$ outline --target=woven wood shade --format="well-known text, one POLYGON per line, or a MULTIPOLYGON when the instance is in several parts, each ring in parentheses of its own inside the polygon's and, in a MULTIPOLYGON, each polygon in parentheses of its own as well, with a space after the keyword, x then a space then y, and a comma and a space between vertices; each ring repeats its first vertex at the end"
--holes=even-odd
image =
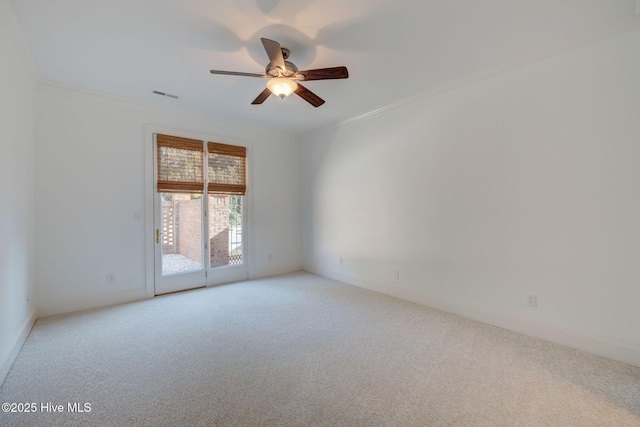
POLYGON ((208 142, 208 194, 244 195, 246 191, 246 148, 244 147, 208 142))
POLYGON ((182 193, 204 193, 204 143, 202 141, 159 134, 156 135, 157 149, 157 192, 182 193))

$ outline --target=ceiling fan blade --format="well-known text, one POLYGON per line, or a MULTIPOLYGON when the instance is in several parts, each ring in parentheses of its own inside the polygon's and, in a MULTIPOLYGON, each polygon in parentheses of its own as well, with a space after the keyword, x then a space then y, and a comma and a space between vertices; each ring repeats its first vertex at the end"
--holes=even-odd
POLYGON ((267 78, 269 76, 262 74, 251 73, 239 72, 228 71, 214 70, 210 70, 211 75, 212 74, 225 75, 240 76, 255 77, 263 78, 267 78))
POLYGON ((298 83, 298 89, 295 90, 295 93, 315 107, 319 107, 326 102, 314 93, 310 91, 303 86, 298 83))
POLYGON ((252 102, 251 104, 254 105, 261 104, 273 93, 267 88, 259 94, 252 102))
POLYGON ((261 38, 262 43, 270 60, 272 67, 274 68, 278 67, 282 70, 286 70, 285 63, 280 44, 278 42, 265 38, 261 38))
POLYGON ((341 66, 339 67, 335 67, 320 69, 310 70, 306 70, 300 71, 296 73, 296 78, 303 81, 317 80, 332 79, 344 79, 349 77, 347 67, 341 66))

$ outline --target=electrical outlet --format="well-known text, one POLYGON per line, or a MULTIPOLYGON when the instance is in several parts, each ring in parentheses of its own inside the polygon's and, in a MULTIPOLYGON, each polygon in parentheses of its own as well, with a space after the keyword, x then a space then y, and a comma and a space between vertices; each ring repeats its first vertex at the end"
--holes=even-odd
POLYGON ((107 283, 113 283, 115 280, 115 274, 113 273, 108 273, 107 276, 107 283))
POLYGON ((399 270, 394 270, 394 279, 399 280, 399 279, 400 273, 399 275, 399 270))
POLYGON ((273 256, 270 252, 268 255, 268 260, 271 261, 272 261, 273 257, 273 256))
POLYGON ((527 307, 537 308, 537 295, 535 294, 527 294, 526 297, 526 303, 527 307))
POLYGON ((339 260, 339 264, 341 265, 345 264, 344 263, 343 257, 340 257, 339 260))

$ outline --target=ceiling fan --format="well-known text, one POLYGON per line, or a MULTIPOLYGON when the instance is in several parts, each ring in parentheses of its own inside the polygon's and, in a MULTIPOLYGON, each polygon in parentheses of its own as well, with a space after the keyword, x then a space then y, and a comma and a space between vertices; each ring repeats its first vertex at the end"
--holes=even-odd
POLYGON ((348 78, 348 70, 345 66, 299 71, 295 65, 287 60, 290 54, 289 50, 280 46, 279 42, 264 38, 260 38, 270 60, 265 69, 265 74, 239 72, 215 70, 209 70, 213 74, 255 77, 268 79, 266 84, 267 88, 252 101, 253 105, 262 104, 272 93, 282 98, 295 93, 315 107, 321 106, 325 101, 297 82, 305 81, 348 78))

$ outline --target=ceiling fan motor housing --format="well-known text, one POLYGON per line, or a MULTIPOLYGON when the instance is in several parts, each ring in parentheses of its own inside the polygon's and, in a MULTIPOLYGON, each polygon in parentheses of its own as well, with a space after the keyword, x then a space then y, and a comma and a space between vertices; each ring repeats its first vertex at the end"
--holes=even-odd
POLYGON ((267 64, 265 70, 265 74, 274 77, 292 77, 298 72, 298 68, 291 62, 285 60, 285 70, 281 70, 278 68, 274 68, 271 63, 267 64))

